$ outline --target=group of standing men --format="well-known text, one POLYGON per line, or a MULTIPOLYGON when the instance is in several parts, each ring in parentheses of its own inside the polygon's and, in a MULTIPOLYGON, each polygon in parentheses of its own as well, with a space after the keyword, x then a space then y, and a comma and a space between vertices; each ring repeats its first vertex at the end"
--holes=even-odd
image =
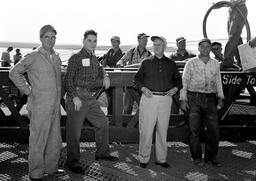
MULTIPOLYGON (((78 174, 84 174, 84 169, 80 162, 80 139, 82 126, 86 117, 95 128, 95 137, 97 149, 95 156, 96 160, 116 161, 118 158, 110 155, 109 146, 109 124, 107 119, 93 95, 96 89, 102 87, 107 90, 107 94, 111 97, 110 80, 103 66, 118 67, 137 63, 141 64, 139 69, 135 76, 133 88, 126 88, 126 95, 124 107, 124 113, 131 114, 134 99, 139 105, 139 161, 141 167, 146 168, 149 163, 154 129, 156 127, 155 142, 156 164, 165 168, 171 167, 166 161, 167 153, 167 136, 170 114, 172 108, 173 96, 180 94, 181 109, 187 113, 190 133, 190 150, 194 165, 203 166, 205 162, 217 166, 221 166, 216 158, 218 151, 219 134, 217 108, 222 106, 224 97, 220 73, 220 65, 217 60, 210 58, 212 47, 220 45, 211 43, 210 39, 203 39, 199 41, 198 46, 199 55, 197 56, 186 51, 186 39, 182 37, 176 39, 178 51, 169 58, 164 55, 167 45, 166 39, 161 36, 152 36, 153 48, 153 55, 146 48, 149 35, 142 33, 137 36, 139 46, 131 49, 124 55, 120 48, 120 38, 116 36, 111 37, 112 47, 102 59, 103 67, 98 61, 94 53, 97 43, 97 33, 93 30, 88 30, 84 33, 82 50, 70 57, 64 81, 64 86, 67 92, 66 101, 67 120, 66 124, 67 158, 66 166, 71 171, 78 174), (204 162, 200 140, 200 133, 202 125, 206 128, 206 136, 204 162), (188 59, 181 77, 174 61, 188 59)), ((42 181, 45 175, 62 175, 66 172, 58 167, 62 144, 60 124, 61 74, 61 61, 59 56, 54 50, 57 32, 52 25, 45 25, 39 31, 41 46, 28 54, 10 70, 9 76, 22 93, 28 95, 28 102, 27 107, 30 120, 29 153, 28 161, 29 165, 29 178, 33 181, 42 181), (28 76, 29 84, 22 75, 26 72, 28 76)), ((230 66, 243 26, 241 18, 233 8, 230 12, 229 27, 229 39, 225 49, 224 58, 224 66, 230 66)), ((242 9, 246 17, 247 13, 244 0, 230 0, 242 9)), ((112 113, 110 104, 108 112, 112 113)), ((255 38, 253 43, 255 45, 255 38)))
MULTIPOLYGON (((202 156, 199 138, 201 121, 203 121, 207 129, 206 156, 205 161, 209 161, 214 165, 218 165, 216 158, 218 146, 218 124, 215 100, 215 94, 219 99, 218 104, 222 104, 223 94, 218 61, 210 58, 211 44, 209 39, 202 39, 198 45, 199 55, 189 60, 186 65, 183 74, 183 82, 174 61, 164 55, 167 45, 165 38, 161 36, 152 36, 153 48, 153 56, 145 47, 149 36, 143 33, 138 35, 138 40, 142 45, 126 53, 116 64, 127 62, 132 58, 139 62, 139 58, 144 57, 140 67, 134 78, 135 83, 134 87, 142 93, 139 105, 139 131, 140 135, 139 152, 140 167, 145 168, 149 162, 154 128, 156 125, 156 164, 166 168, 171 166, 166 162, 167 152, 167 133, 173 97, 181 88, 181 108, 187 112, 189 107, 190 147, 195 164, 200 165, 202 156)), ((29 176, 31 180, 43 180, 44 174, 57 175, 65 174, 64 170, 58 169, 58 163, 62 146, 60 126, 61 71, 61 61, 59 56, 53 49, 55 44, 57 31, 50 25, 45 25, 40 30, 40 36, 41 46, 26 56, 10 70, 10 78, 24 95, 28 95, 28 103, 27 107, 30 120, 29 153, 29 176), (29 83, 22 77, 26 71, 28 75, 29 83)), ((88 30, 84 33, 82 50, 70 57, 64 81, 64 86, 67 92, 66 101, 67 120, 66 124, 67 158, 66 166, 71 171, 78 174, 84 174, 84 169, 80 162, 80 139, 82 126, 85 118, 89 120, 95 128, 95 137, 97 148, 95 155, 96 160, 116 161, 118 158, 110 155, 109 146, 109 125, 108 120, 99 106, 93 94, 97 88, 102 87, 108 89, 110 85, 110 79, 97 59, 94 53, 97 43, 97 33, 93 30, 88 30)), ((107 55, 113 57, 118 50, 114 50, 107 55)), ((120 41, 119 37, 113 37, 112 40, 120 41)))

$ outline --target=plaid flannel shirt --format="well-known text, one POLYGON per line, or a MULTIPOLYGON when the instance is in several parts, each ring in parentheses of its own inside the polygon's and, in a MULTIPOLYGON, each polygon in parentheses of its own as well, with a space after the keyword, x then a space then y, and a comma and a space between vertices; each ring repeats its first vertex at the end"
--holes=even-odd
POLYGON ((65 87, 67 91, 67 94, 73 98, 77 96, 78 96, 76 89, 78 87, 85 88, 89 90, 90 91, 96 90, 98 88, 103 86, 103 77, 107 75, 104 70, 100 63, 98 61, 95 55, 90 54, 86 49, 82 48, 79 52, 73 55, 69 60, 67 69, 66 74, 64 80, 65 87), (88 66, 84 66, 82 62, 83 60, 84 59, 89 59, 90 63, 90 65, 88 66))
POLYGON ((209 58, 211 59, 205 64, 197 55, 197 57, 190 59, 186 64, 184 68, 182 79, 183 87, 180 92, 180 100, 187 100, 187 91, 197 92, 204 93, 216 93, 217 98, 221 98, 224 99, 224 96, 222 84, 220 72, 220 66, 218 61, 214 59, 209 58))

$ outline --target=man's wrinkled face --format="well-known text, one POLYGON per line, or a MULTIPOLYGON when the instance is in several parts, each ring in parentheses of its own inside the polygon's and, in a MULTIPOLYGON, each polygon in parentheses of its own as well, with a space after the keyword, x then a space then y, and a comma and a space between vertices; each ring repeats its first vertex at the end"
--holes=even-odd
POLYGON ((56 38, 56 34, 53 32, 46 32, 41 38, 40 36, 40 40, 42 44, 42 46, 45 50, 50 51, 52 50, 55 44, 56 38))
POLYGON ((153 43, 153 50, 155 55, 161 55, 159 56, 163 55, 166 48, 166 44, 160 39, 158 38, 154 40, 153 43))
POLYGON ((200 43, 200 44, 198 48, 199 52, 200 52, 200 56, 208 57, 210 53, 211 49, 211 44, 210 44, 207 42, 204 42, 200 43))
POLYGON ((97 36, 93 35, 90 35, 90 34, 84 39, 83 40, 83 47, 88 50, 90 51, 94 51, 96 49, 97 43, 97 36))

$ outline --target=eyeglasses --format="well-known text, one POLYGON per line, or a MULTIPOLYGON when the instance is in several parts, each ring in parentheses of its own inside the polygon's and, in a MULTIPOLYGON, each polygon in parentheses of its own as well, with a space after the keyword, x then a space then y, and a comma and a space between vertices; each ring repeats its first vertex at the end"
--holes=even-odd
POLYGON ((44 36, 43 38, 53 40, 57 39, 56 38, 56 36, 44 36))

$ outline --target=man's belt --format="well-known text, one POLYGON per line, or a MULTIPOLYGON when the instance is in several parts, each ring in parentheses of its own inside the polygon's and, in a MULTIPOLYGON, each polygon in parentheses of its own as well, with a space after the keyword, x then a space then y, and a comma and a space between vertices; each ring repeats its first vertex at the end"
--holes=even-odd
POLYGON ((217 94, 213 93, 203 93, 199 92, 187 91, 189 95, 190 94, 198 96, 214 96, 217 94))
POLYGON ((167 92, 157 92, 151 91, 153 95, 163 96, 167 95, 167 92))
POLYGON ((93 96, 95 92, 95 91, 92 90, 92 89, 80 87, 76 87, 76 92, 77 90, 78 95, 83 96, 90 96, 88 95, 93 96))

